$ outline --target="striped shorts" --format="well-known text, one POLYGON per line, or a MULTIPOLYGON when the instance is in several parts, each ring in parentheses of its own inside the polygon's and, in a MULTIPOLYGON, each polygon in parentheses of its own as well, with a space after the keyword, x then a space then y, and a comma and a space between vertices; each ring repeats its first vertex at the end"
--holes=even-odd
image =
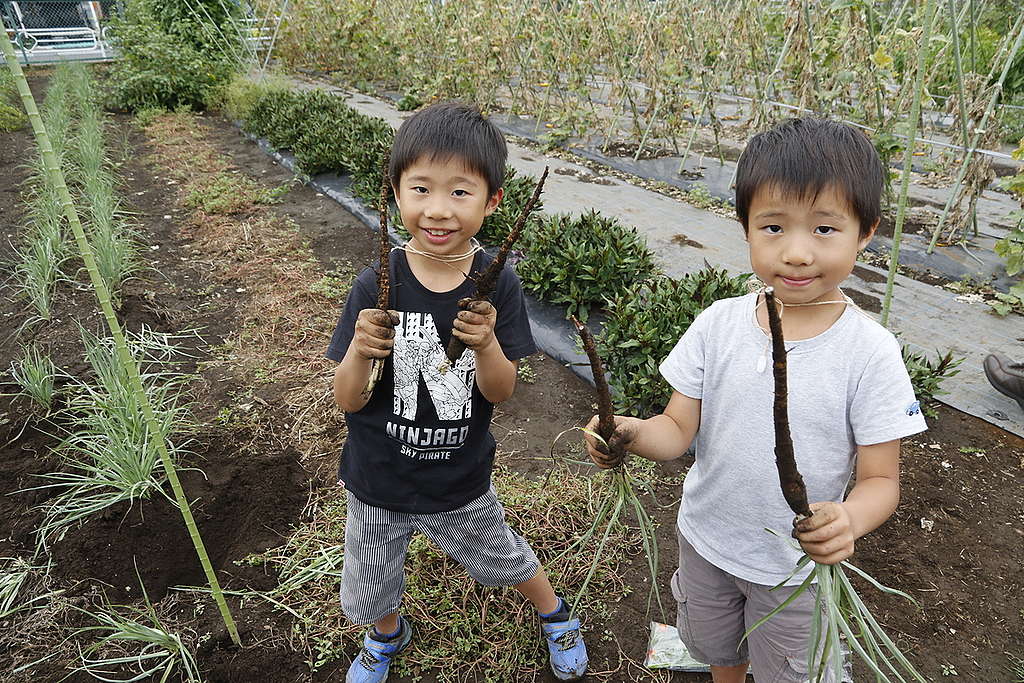
POLYGON ((350 620, 358 624, 369 624, 399 610, 405 585, 404 567, 408 546, 414 531, 421 532, 445 553, 464 567, 475 580, 486 586, 512 586, 530 579, 537 573, 540 563, 529 544, 509 527, 504 518, 504 510, 492 489, 466 505, 451 511, 421 515, 402 513, 367 505, 348 492, 343 574, 340 594, 342 609, 350 620))

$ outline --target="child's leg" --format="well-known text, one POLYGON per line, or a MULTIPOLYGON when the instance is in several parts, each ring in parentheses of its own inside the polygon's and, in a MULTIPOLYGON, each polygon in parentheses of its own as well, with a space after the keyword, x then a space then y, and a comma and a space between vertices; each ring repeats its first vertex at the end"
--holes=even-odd
POLYGON ((510 529, 504 518, 504 511, 493 489, 462 507, 450 512, 413 517, 414 526, 438 544, 443 551, 464 566, 475 580, 486 586, 514 586, 535 605, 540 615, 542 631, 549 651, 551 669, 557 679, 567 681, 579 680, 586 672, 588 659, 579 619, 571 615, 569 607, 556 596, 535 554, 526 541, 510 529))
POLYGON ((524 582, 513 586, 531 602, 540 614, 549 614, 558 610, 560 602, 551 585, 543 568, 539 566, 533 577, 524 582))
POLYGON ((350 620, 358 624, 374 624, 380 634, 389 634, 398 629, 398 612, 404 590, 404 563, 412 531, 409 515, 382 509, 367 505, 348 492, 343 573, 341 588, 341 602, 343 611, 350 620))
MULTIPOLYGON (((427 515, 413 515, 412 526, 436 543, 443 552, 463 566, 474 579, 485 586, 517 586, 535 581, 541 564, 527 542, 509 529, 504 519, 503 508, 491 490, 464 506, 451 511, 427 515)), ((542 591, 546 576, 530 585, 542 591)))
POLYGON ((677 529, 677 538, 680 549, 680 566, 671 579, 671 588, 678 603, 677 628, 681 639, 689 652, 696 660, 710 665, 715 683, 740 683, 745 680, 748 660, 746 643, 741 641, 745 630, 744 621, 745 596, 734 577, 708 562, 698 554, 677 529))

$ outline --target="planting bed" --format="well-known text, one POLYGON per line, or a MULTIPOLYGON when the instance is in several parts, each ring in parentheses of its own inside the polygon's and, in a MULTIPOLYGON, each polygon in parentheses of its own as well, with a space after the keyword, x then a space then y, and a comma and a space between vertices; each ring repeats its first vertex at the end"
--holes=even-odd
MULTIPOLYGON (((241 202, 226 214, 187 207, 186 177, 209 171, 205 148, 216 151, 230 177, 250 177, 258 189, 284 188, 291 177, 223 118, 182 116, 158 120, 144 131, 124 117, 110 124, 123 156, 122 193, 137 214, 150 271, 128 284, 120 317, 129 330, 145 325, 166 333, 193 330, 183 371, 196 373, 187 386, 198 426, 186 465, 202 469, 182 472, 182 481, 217 573, 228 591, 271 590, 278 582, 272 565, 245 559, 284 544, 293 529, 315 519, 340 496, 333 477, 345 425, 327 397, 332 363, 321 359, 350 276, 375 259, 376 236, 331 201, 298 184, 290 185, 273 207, 241 202)), ((963 681, 1009 681, 1010 656, 1024 656, 1024 440, 942 407, 928 432, 907 443, 903 501, 894 519, 861 542, 854 562, 881 580, 918 598, 922 611, 861 586, 876 615, 930 680, 955 670, 963 681), (935 523, 925 532, 921 519, 935 523)), ((261 599, 228 597, 245 646, 234 648, 210 598, 170 588, 205 583, 178 511, 158 497, 129 509, 123 504, 94 517, 51 548, 52 572, 28 586, 26 598, 48 591, 65 591, 38 611, 22 613, 0 624, 0 673, 53 653, 55 657, 22 674, 0 674, 0 681, 57 681, 75 661, 76 649, 66 630, 87 621, 67 605, 95 606, 102 592, 114 603, 142 604, 137 571, 159 613, 196 645, 205 681, 340 681, 360 632, 350 628, 340 643, 318 643, 312 654, 293 628, 293 617, 261 599), (311 674, 306 660, 320 656, 329 661, 311 674)), ((591 388, 559 364, 539 354, 532 358, 513 399, 497 408, 494 427, 501 469, 537 481, 549 472, 548 448, 561 430, 584 423, 593 412, 591 388)), ((28 419, 27 401, 2 397, 0 406, 0 557, 30 556, 45 491, 17 493, 60 465, 48 452, 55 443, 49 422, 28 419)), ((706 681, 707 675, 651 673, 638 666, 647 646, 647 566, 633 545, 606 582, 620 598, 604 613, 585 614, 594 681, 706 681)), ((48 350, 57 366, 73 376, 86 373, 76 321, 96 331, 101 324, 91 292, 65 285, 58 290, 55 321, 0 340, 0 368, 19 358, 29 336, 48 350)), ((22 165, 33 152, 30 135, 25 131, 4 136, 0 149, 0 225, 7 240, 19 242, 22 165)), ((665 508, 649 508, 659 523, 662 597, 676 560, 672 529, 685 460, 660 467, 656 494, 665 508)), ((472 600, 460 615, 458 606, 430 614, 439 622, 484 619, 472 600)), ((5 297, 0 306, 10 332, 26 317, 25 305, 5 297)), ((338 620, 334 587, 324 593, 322 621, 338 620)), ((527 670, 510 681, 550 680, 543 671, 527 670)), ((489 647, 474 643, 466 656, 492 656, 489 647)), ((391 681, 419 681, 403 667, 391 681)), ((502 622, 506 616, 492 606, 486 622, 502 622)), ((582 490, 590 469, 568 480, 582 490)), ((410 652, 409 659, 427 655, 426 641, 410 652)), ((422 680, 444 680, 443 672, 427 670, 422 680)), ((522 530, 533 538, 545 536, 543 527, 522 530)), ((473 599, 493 592, 465 589, 473 599)), ((548 523, 559 529, 557 511, 548 523)), ((77 673, 69 681, 92 680, 77 673)))

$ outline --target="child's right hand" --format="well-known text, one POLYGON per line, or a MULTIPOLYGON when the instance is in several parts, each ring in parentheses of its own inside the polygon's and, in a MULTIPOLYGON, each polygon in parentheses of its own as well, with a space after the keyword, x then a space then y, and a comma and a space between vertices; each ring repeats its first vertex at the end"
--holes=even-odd
POLYGON ((383 359, 390 355, 394 342, 395 333, 394 328, 400 320, 397 312, 369 308, 360 310, 355 326, 353 339, 351 343, 354 350, 361 358, 368 360, 379 358, 383 359))
MULTIPOLYGON (((615 424, 615 429, 607 446, 585 432, 584 436, 588 452, 595 464, 602 469, 615 468, 623 463, 628 445, 633 442, 637 435, 637 429, 635 423, 636 418, 617 415, 613 417, 615 424)), ((587 431, 598 433, 599 415, 594 415, 586 427, 587 431)))

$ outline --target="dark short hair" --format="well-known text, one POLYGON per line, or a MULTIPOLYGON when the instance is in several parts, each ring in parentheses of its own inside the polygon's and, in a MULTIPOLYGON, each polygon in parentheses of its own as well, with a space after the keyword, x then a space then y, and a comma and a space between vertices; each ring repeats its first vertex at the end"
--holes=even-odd
POLYGON ((502 187, 507 153, 507 147, 504 137, 498 128, 486 118, 475 105, 453 101, 436 103, 421 110, 403 123, 394 137, 389 164, 389 177, 393 186, 398 187, 402 172, 421 159, 440 160, 459 159, 471 170, 486 179, 490 197, 502 187))
POLYGON ((867 136, 849 125, 834 121, 807 117, 787 120, 753 137, 739 159, 736 176, 736 210, 745 232, 748 228, 750 204, 756 192, 761 188, 774 187, 785 195, 812 200, 825 188, 832 187, 846 198, 859 221, 861 237, 866 236, 881 215, 881 199, 885 175, 879 156, 867 136))

